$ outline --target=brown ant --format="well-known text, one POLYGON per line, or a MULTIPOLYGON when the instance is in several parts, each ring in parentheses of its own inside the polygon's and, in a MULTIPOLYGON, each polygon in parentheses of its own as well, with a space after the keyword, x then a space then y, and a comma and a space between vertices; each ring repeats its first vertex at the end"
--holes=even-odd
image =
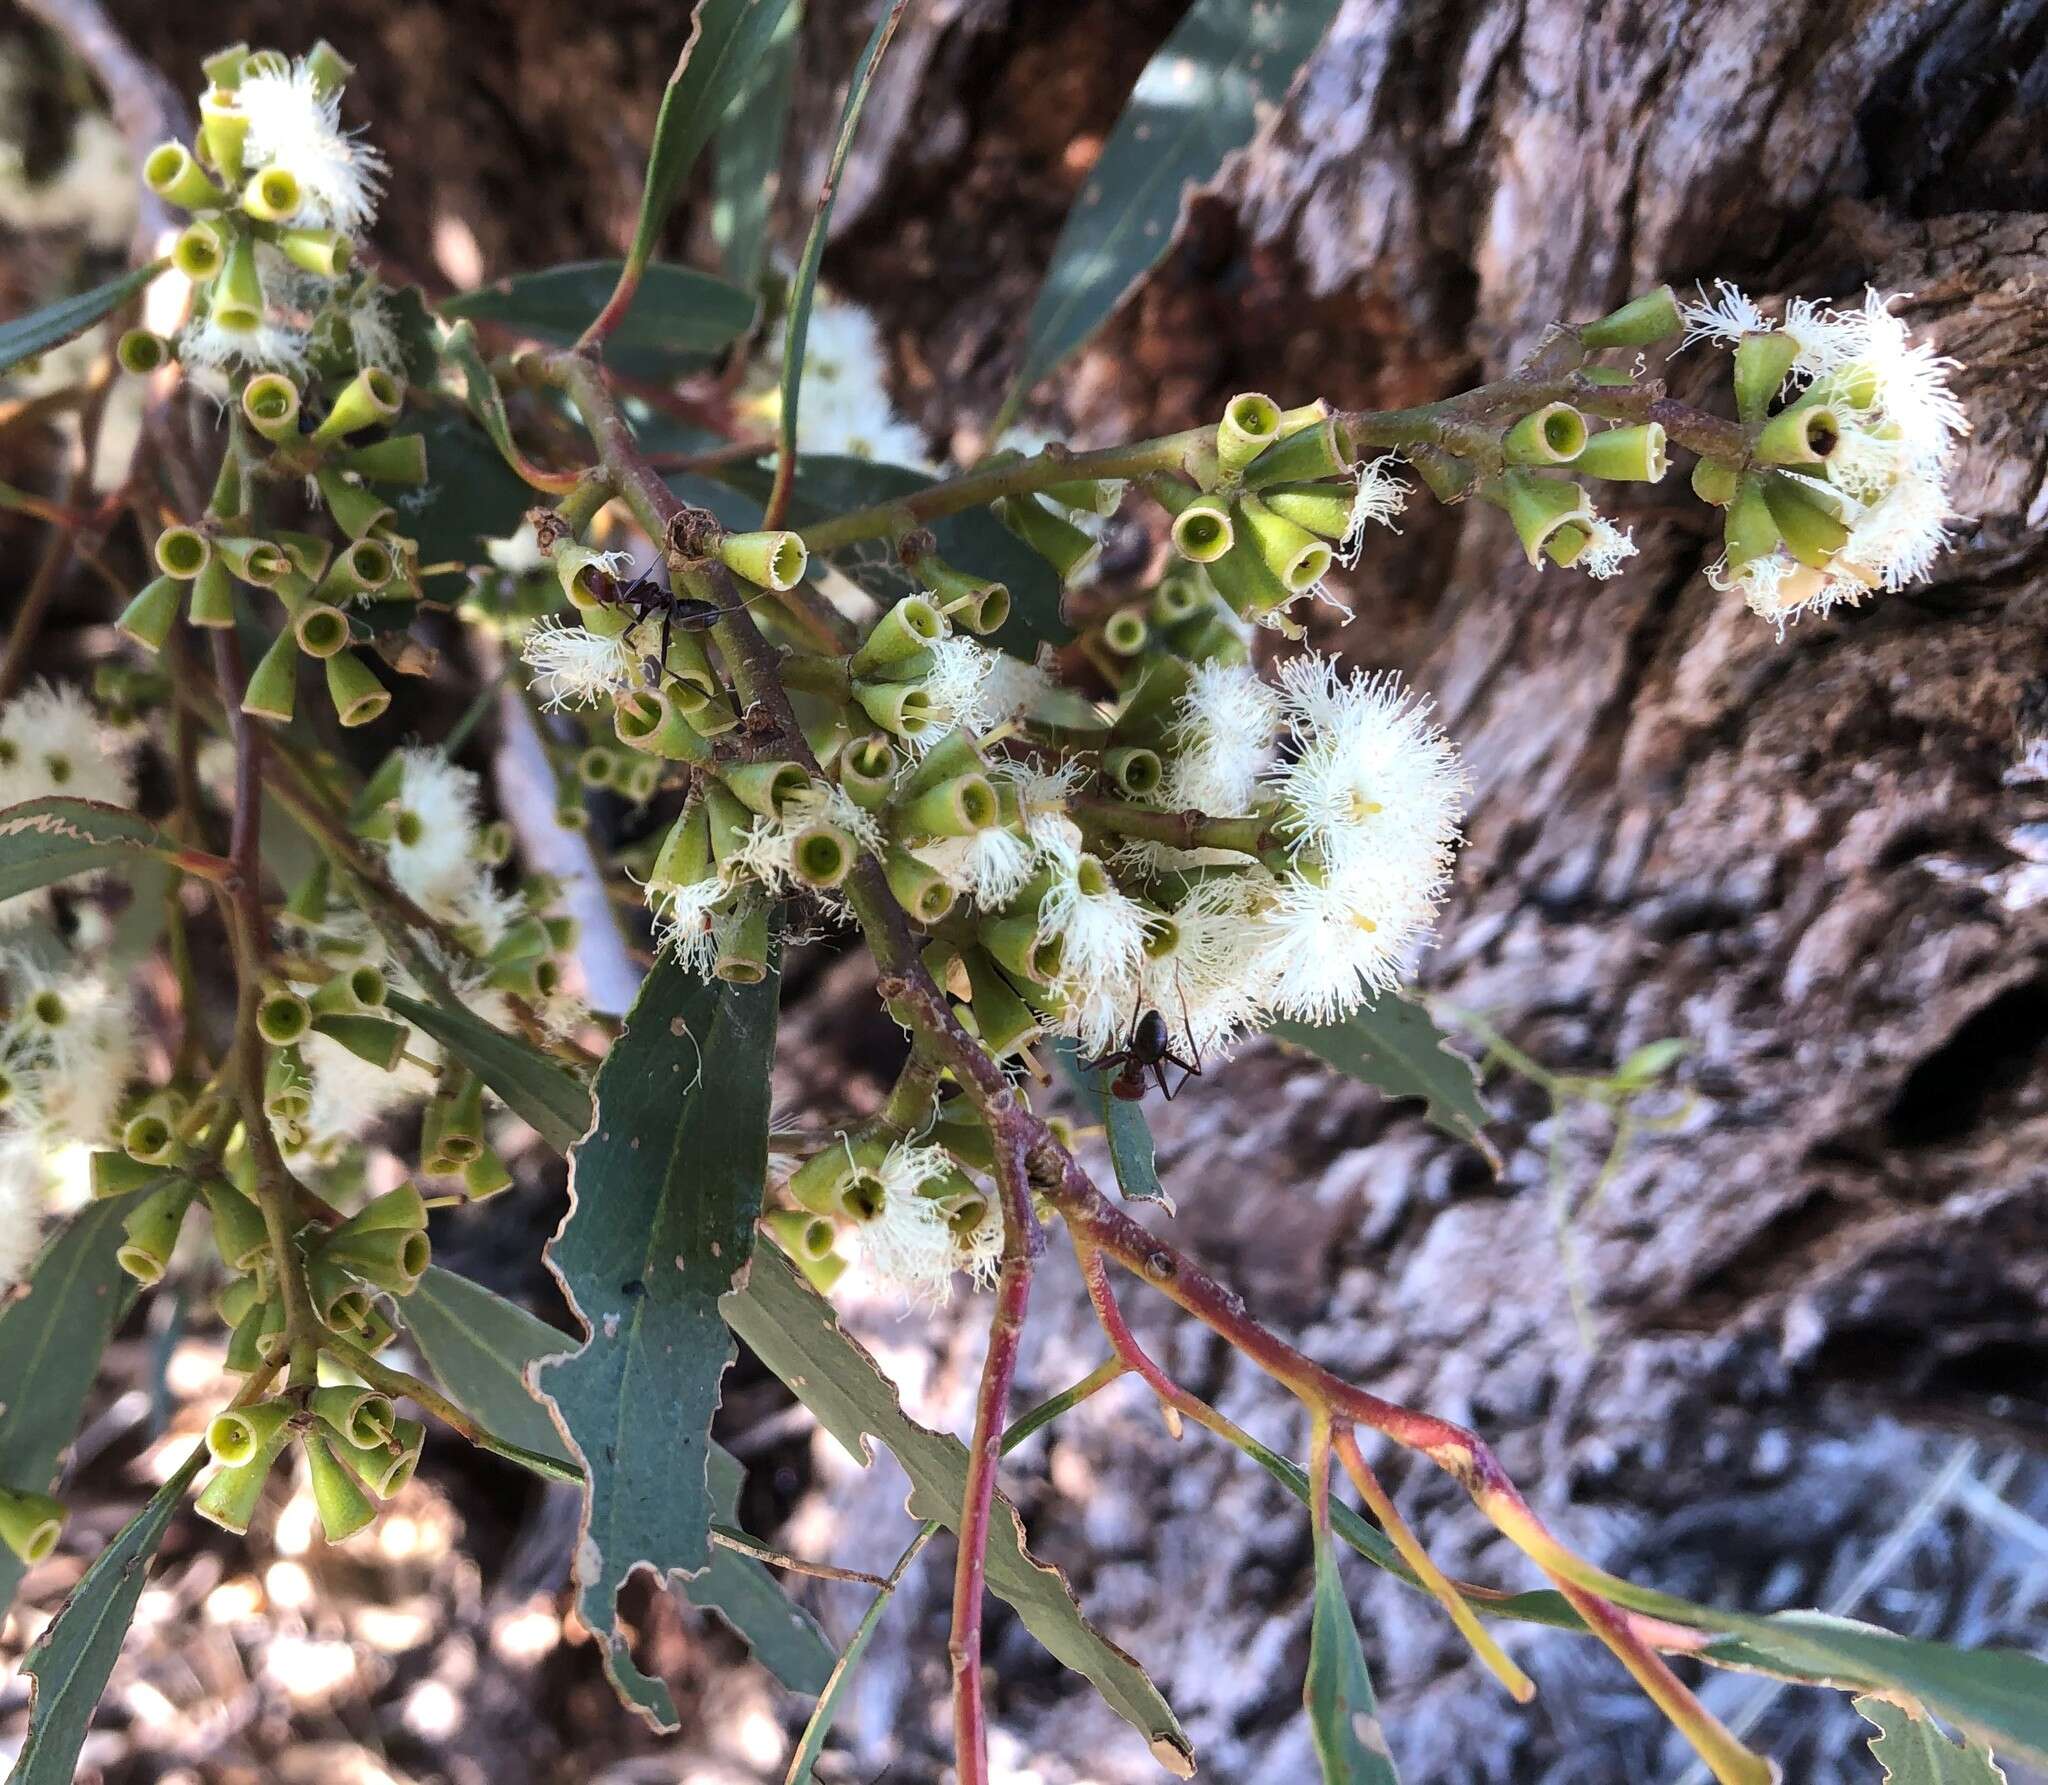
POLYGON ((1150 1069, 1165 1099, 1170 1102, 1189 1081, 1203 1072, 1199 1052, 1189 1033, 1189 1048, 1196 1056, 1191 1062, 1175 1051, 1169 1026, 1158 1010, 1141 1007, 1135 1014, 1124 1047, 1081 1064, 1090 1072, 1117 1069, 1108 1089, 1120 1100, 1140 1102, 1146 1093, 1145 1073, 1150 1069), (1183 1070, 1183 1079, 1169 1088, 1164 1069, 1169 1063, 1183 1070))
MULTIPOLYGON (((627 583, 606 574, 599 596, 602 605, 625 607, 631 611, 635 627, 659 613, 662 623, 659 665, 654 684, 658 688, 675 630, 701 634, 709 631, 726 610, 720 604, 677 594, 654 574, 652 564, 627 583)), ((759 596, 737 605, 742 611, 766 596, 759 596)))

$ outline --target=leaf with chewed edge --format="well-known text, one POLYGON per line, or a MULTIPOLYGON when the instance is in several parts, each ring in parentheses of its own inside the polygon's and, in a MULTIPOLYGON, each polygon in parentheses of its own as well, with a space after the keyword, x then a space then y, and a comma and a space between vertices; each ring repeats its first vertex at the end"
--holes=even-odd
MULTIPOLYGON (((831 1306, 778 1254, 763 1250, 744 1285, 726 1297, 723 1306, 734 1331, 813 1413, 849 1455, 866 1464, 870 1435, 893 1453, 911 1480, 910 1515, 958 1528, 966 1480, 967 1452, 958 1440, 918 1425, 902 1409, 895 1390, 866 1350, 842 1329, 831 1306)), ((1062 1663, 1090 1680, 1113 1710, 1145 1736, 1161 1764, 1182 1778, 1195 1772, 1191 1745, 1171 1710, 1137 1662, 1088 1624, 1062 1571, 1031 1556, 1015 1508, 999 1496, 1000 1515, 991 1520, 987 1558, 987 1587, 1016 1610, 1033 1637, 1062 1663)))
POLYGON ((716 1510, 707 1476, 711 1421, 734 1349, 719 1302, 747 1273, 765 1176, 778 972, 749 987, 698 979, 667 958, 653 968, 596 1077, 594 1127, 570 1152, 570 1208, 544 1255, 588 1337, 578 1351, 534 1364, 530 1380, 552 1405, 560 1432, 585 1471, 584 1516, 574 1569, 578 1613, 605 1650, 607 1670, 626 1699, 658 1728, 676 1727, 675 1708, 665 1685, 636 1669, 617 1621, 617 1590, 642 1565, 662 1575, 699 1576, 714 1561, 710 1536, 716 1510))
POLYGON ((0 809, 0 901, 83 874, 148 858, 171 860, 180 846, 156 826, 129 809, 105 803, 64 797, 46 797, 0 809))

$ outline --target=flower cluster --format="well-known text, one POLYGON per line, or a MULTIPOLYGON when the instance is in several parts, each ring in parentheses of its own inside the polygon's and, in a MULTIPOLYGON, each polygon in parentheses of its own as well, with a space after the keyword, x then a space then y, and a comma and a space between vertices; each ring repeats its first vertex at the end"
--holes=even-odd
MULTIPOLYGON (((62 684, 40 683, 0 706, 0 808, 56 795, 124 806, 132 800, 132 777, 125 757, 89 703, 76 690, 62 684)), ((49 887, 0 899, 0 930, 17 926, 49 909, 49 887)))
POLYGON ((1707 462, 1694 480, 1700 495, 1727 509, 1725 558, 1715 571, 1717 583, 1740 590, 1753 610, 1778 624, 1925 579, 1948 538, 1952 460, 1969 423, 1949 383, 1956 364, 1913 338, 1893 309, 1898 298, 1868 291, 1858 307, 1795 299, 1775 325, 1738 288, 1719 282, 1714 296, 1683 306, 1691 339, 1711 340, 1732 349, 1738 412, 1757 431, 1752 465, 1741 472, 1707 462))

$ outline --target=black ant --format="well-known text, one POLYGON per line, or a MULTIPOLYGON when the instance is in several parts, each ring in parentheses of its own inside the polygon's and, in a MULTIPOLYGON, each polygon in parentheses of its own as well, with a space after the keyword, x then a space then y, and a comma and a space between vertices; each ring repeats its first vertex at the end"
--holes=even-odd
MULTIPOLYGON (((630 608, 635 627, 659 612, 662 620, 660 664, 665 666, 674 628, 693 633, 707 633, 724 611, 717 603, 679 595, 656 577, 651 567, 637 573, 629 583, 622 583, 615 577, 607 576, 598 598, 603 605, 630 608)), ((654 683, 658 688, 660 670, 654 683)))
POLYGON ((1082 1064, 1088 1072, 1117 1069, 1109 1089, 1120 1101, 1141 1101, 1146 1092, 1145 1073, 1149 1068, 1166 1100, 1170 1102, 1192 1077, 1201 1076, 1202 1068, 1199 1051, 1189 1033, 1189 1047, 1196 1057, 1190 1062, 1175 1051, 1166 1019, 1156 1010, 1141 1007, 1135 1014, 1124 1047, 1082 1064), (1183 1070, 1183 1078, 1169 1088, 1164 1070, 1168 1063, 1183 1070))

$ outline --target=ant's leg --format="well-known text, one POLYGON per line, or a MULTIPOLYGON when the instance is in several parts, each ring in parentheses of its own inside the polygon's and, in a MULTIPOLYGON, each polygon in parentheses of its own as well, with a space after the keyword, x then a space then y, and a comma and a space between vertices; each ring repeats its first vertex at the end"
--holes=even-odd
POLYGON ((1158 1086, 1165 1100, 1171 1102, 1179 1087, 1168 1088, 1164 1063, 1160 1061, 1152 1061, 1151 1068, 1158 1086))

